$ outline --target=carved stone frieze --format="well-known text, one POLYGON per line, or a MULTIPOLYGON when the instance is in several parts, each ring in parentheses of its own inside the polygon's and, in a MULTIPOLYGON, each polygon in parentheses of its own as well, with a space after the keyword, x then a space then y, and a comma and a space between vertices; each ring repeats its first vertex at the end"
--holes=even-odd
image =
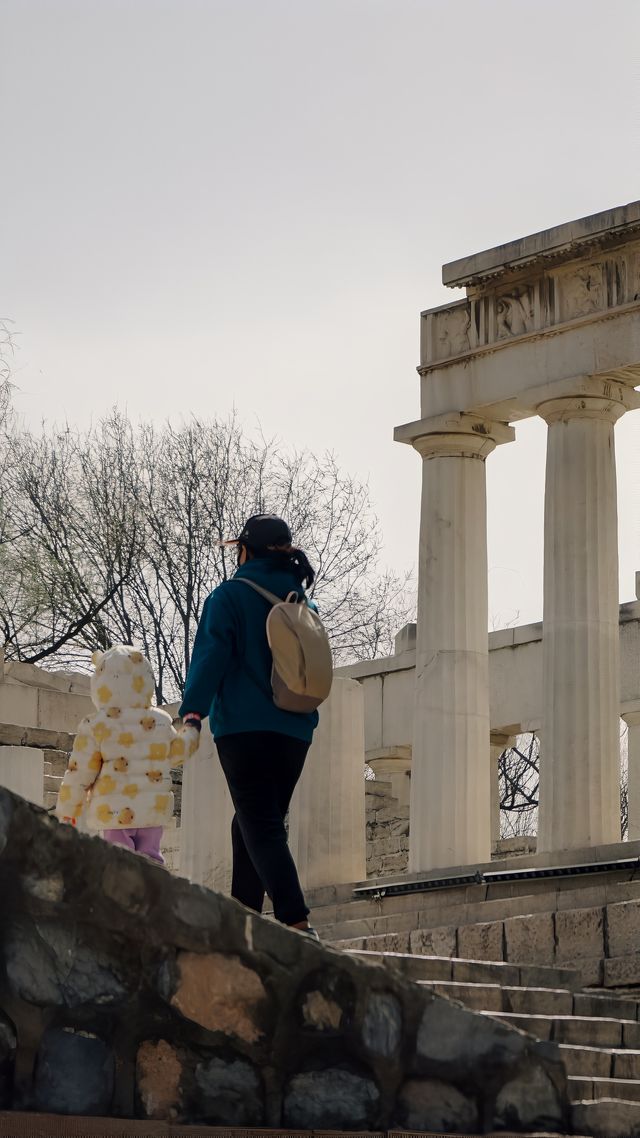
POLYGON ((558 276, 559 289, 558 289, 560 308, 559 317, 562 322, 603 310, 606 305, 605 275, 603 262, 597 261, 558 276))
POLYGON ((532 278, 505 284, 490 283, 483 290, 473 289, 467 301, 460 301, 448 308, 439 308, 423 313, 421 366, 425 367, 506 343, 516 338, 544 333, 575 321, 598 318, 621 306, 640 302, 640 242, 590 260, 548 269, 532 278))
POLYGON ((495 296, 496 334, 498 339, 502 339, 532 331, 534 330, 534 285, 529 285, 516 286, 509 291, 495 296))

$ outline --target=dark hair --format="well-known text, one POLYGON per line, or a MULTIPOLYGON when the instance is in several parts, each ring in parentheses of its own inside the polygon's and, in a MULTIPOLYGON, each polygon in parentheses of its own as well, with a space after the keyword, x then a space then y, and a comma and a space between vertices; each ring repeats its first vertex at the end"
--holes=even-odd
POLYGON ((311 587, 315 579, 315 572, 303 550, 292 546, 285 548, 274 548, 245 546, 255 557, 267 557, 274 561, 278 568, 291 571, 302 587, 311 587))

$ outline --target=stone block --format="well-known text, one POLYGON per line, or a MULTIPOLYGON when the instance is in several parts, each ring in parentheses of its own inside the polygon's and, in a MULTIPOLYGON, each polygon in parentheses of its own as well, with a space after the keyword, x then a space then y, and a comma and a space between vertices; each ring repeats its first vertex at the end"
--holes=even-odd
POLYGON ((68 1027, 47 1029, 42 1037, 36 1059, 34 1082, 34 1106, 36 1111, 70 1115, 109 1116, 114 1089, 115 1063, 113 1052, 104 1041, 87 1031, 76 1031, 68 1027))
POLYGON ((402 1031, 402 1007, 398 1000, 390 993, 372 993, 368 1001, 362 1027, 362 1037, 365 1047, 373 1054, 389 1059, 396 1055, 400 1046, 402 1031))
POLYGON ((192 1021, 209 1030, 237 1037, 247 1043, 255 1043, 264 1036, 264 1013, 266 1009, 267 995, 260 977, 236 956, 227 956, 217 953, 201 954, 184 951, 179 953, 177 960, 179 979, 170 1003, 184 1018, 192 1021))
MULTIPOLYGON (((554 1033, 554 1038, 557 1043, 582 1044, 597 1047, 613 1048, 622 1046, 622 1026, 621 1021, 602 1017, 590 1018, 571 1016, 564 1019, 555 1020, 554 1033)), ((638 1023, 632 1027, 640 1027, 638 1023)))
POLYGON ((481 1088, 489 1070, 495 1070, 495 1063, 508 1067, 523 1058, 529 1041, 524 1034, 514 1031, 487 1017, 483 1017, 449 1001, 434 997, 424 1010, 418 1030, 414 1063, 416 1072, 447 1080, 453 1077, 458 1084, 465 1079, 470 1087, 481 1088))
POLYGON ((637 1020, 638 1001, 620 996, 594 993, 575 992, 573 996, 573 1014, 580 1016, 617 1018, 623 1020, 637 1020))
POLYGON ((549 1015, 554 1016, 571 1015, 573 1008, 573 998, 570 992, 559 989, 528 987, 521 987, 507 987, 503 989, 504 1010, 530 1015, 549 1015))
POLYGON ((529 915, 508 918, 504 921, 505 943, 505 955, 507 960, 514 963, 552 965, 554 961, 554 940, 553 917, 552 913, 538 913, 529 915))
POLYGON ((571 909, 555 913, 556 959, 560 962, 576 962, 585 958, 600 959, 604 957, 604 909, 601 907, 589 908, 571 909))
POLYGON ((603 957, 589 958, 576 959, 575 965, 580 977, 581 985, 585 987, 597 987, 603 984, 604 964, 603 957))
POLYGON ((378 1111, 380 1092, 372 1079, 345 1070, 328 1068, 300 1073, 291 1078, 285 1089, 283 1107, 283 1126, 296 1127, 306 1129, 369 1129, 378 1111))
POLYGON ((372 951, 392 952, 403 953, 409 952, 409 933, 384 933, 375 935, 364 937, 364 946, 367 950, 372 951))
POLYGON ((540 1068, 536 1068, 521 1075, 505 1084, 496 1096, 493 1126, 499 1129, 558 1131, 563 1120, 563 1109, 560 1095, 549 1074, 540 1068))
POLYGON ((443 926, 430 929, 418 929, 409 933, 409 949, 411 953, 416 954, 453 957, 457 954, 456 935, 456 926, 443 926))
POLYGON ((613 1064, 612 1069, 612 1077, 616 1079, 640 1080, 640 1051, 628 1049, 621 1049, 613 1053, 612 1060, 613 1064))
POLYGON ((640 941, 640 901, 631 900, 607 906, 608 956, 613 958, 637 954, 640 941))
POLYGON ((396 823, 400 821, 404 821, 409 819, 409 807, 399 805, 396 807, 387 807, 381 810, 377 810, 375 819, 377 824, 392 823, 396 823))
POLYGON ((455 1133, 477 1133, 479 1120, 478 1106, 474 1098, 469 1098, 450 1084, 438 1080, 418 1079, 408 1079, 401 1089, 397 1101, 394 1125, 413 1131, 439 1133, 446 1130, 455 1133))
POLYGON ((407 862, 407 854, 403 852, 383 857, 383 874, 388 874, 400 872, 406 868, 407 862))
POLYGON ((604 976, 603 980, 605 987, 636 987, 640 985, 640 955, 628 955, 604 960, 604 976))
POLYGON ((560 1044, 559 1049, 562 1060, 565 1064, 567 1075, 574 1076, 598 1078, 611 1078, 612 1054, 611 1050, 568 1044, 560 1044))
POLYGON ((634 1022, 622 1021, 622 1047, 629 1048, 636 1050, 640 1050, 640 1023, 634 1022))
POLYGON ((503 961, 503 922, 487 922, 459 927, 458 932, 458 956, 472 960, 497 961, 503 961))
POLYGON ((467 983, 497 983, 503 985, 519 985, 519 970, 516 965, 460 960, 454 960, 452 964, 452 975, 454 980, 467 983))
POLYGON ((579 972, 566 966, 557 965, 551 970, 548 966, 529 964, 521 964, 518 969, 520 984, 529 987, 547 987, 551 985, 572 991, 581 986, 581 978, 579 972))
POLYGON ((178 1113, 181 1102, 180 1085, 182 1073, 182 1066, 176 1050, 164 1038, 157 1041, 144 1041, 138 1049, 136 1060, 136 1082, 138 1095, 145 1117, 151 1119, 174 1119, 178 1113))
POLYGON ((594 1138, 635 1138, 640 1131, 640 1102, 618 1101, 608 1098, 598 1101, 586 1101, 574 1103, 571 1108, 571 1129, 574 1134, 590 1135, 594 1138))
POLYGON ((261 1126, 264 1122, 264 1090, 261 1076, 251 1063, 240 1057, 228 1061, 217 1057, 198 1063, 195 1072, 196 1090, 189 1104, 189 1118, 206 1120, 207 1126, 261 1126))
MULTIPOLYGON (((7 976, 13 992, 25 1001, 41 1006, 56 1006, 78 1007, 85 1004, 117 1005, 126 1000, 129 994, 117 963, 99 948, 94 948, 79 941, 74 927, 47 920, 32 921, 25 917, 10 925, 6 932, 5 953, 7 976)), ((127 980, 133 983, 137 980, 134 970, 130 968, 127 980)))

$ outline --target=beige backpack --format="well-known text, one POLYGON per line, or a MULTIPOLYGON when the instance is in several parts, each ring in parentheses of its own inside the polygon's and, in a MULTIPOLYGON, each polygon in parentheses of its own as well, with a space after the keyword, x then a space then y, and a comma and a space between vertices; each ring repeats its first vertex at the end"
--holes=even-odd
POLYGON ((313 711, 327 698, 331 690, 333 670, 331 649, 326 631, 318 614, 293 591, 284 600, 246 578, 234 578, 239 582, 249 586, 266 599, 272 606, 266 619, 266 635, 273 659, 271 682, 274 703, 280 709, 293 712, 306 713, 313 711))

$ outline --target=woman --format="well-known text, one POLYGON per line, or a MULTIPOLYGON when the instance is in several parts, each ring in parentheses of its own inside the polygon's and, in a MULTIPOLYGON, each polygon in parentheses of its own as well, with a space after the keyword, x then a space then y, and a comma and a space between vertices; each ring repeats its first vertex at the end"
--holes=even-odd
POLYGON ((232 830, 233 862, 232 897, 261 913, 266 892, 272 900, 276 920, 317 938, 308 921, 308 911, 288 844, 284 821, 294 788, 300 776, 318 719, 318 712, 298 713, 282 710, 274 705, 270 679, 272 663, 265 627, 270 605, 256 590, 238 585, 239 578, 251 581, 284 599, 293 591, 300 595, 313 583, 314 573, 303 551, 292 547, 292 535, 286 522, 273 515, 256 515, 247 520, 239 537, 223 544, 237 546, 238 569, 232 579, 219 585, 206 600, 197 631, 180 713, 184 722, 198 724, 208 712, 211 728, 235 809, 232 830))

